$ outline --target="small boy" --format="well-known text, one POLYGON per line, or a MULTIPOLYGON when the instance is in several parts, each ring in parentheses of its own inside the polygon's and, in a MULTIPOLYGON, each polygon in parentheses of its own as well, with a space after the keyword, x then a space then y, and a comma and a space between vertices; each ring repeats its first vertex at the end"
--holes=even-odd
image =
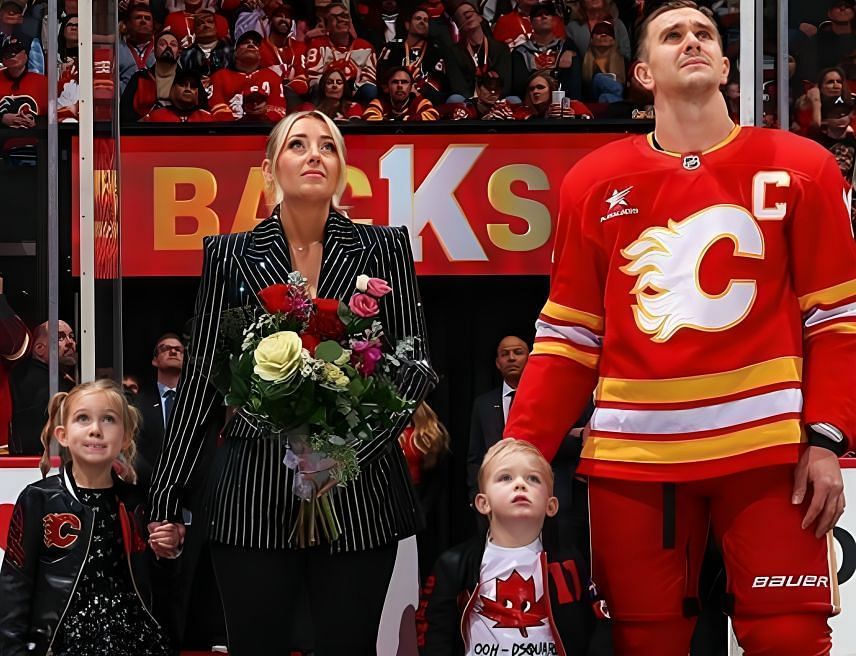
POLYGON ((489 519, 489 536, 473 539, 442 554, 426 582, 417 617, 421 655, 532 654, 582 656, 586 654, 597 617, 607 617, 605 603, 597 599, 596 590, 588 581, 589 569, 576 552, 558 552, 545 547, 541 537, 546 517, 555 517, 559 502, 553 495, 553 469, 537 448, 527 442, 510 438, 501 440, 487 451, 478 474, 479 492, 475 499, 475 508, 489 519))

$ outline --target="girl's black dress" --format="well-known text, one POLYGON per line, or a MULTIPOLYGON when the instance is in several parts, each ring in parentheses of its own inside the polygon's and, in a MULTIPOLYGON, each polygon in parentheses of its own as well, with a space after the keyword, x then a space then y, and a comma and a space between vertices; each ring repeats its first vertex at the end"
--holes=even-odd
POLYGON ((56 656, 169 656, 170 652, 161 628, 145 608, 135 590, 123 548, 117 501, 113 489, 76 489, 81 502, 94 509, 95 516, 91 546, 78 584, 55 641, 52 653, 56 656))

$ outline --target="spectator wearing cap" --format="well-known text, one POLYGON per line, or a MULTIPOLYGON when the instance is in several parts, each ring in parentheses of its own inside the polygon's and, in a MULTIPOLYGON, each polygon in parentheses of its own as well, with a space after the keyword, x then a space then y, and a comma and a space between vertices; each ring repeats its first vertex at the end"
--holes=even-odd
POLYGON ((210 78, 216 71, 226 68, 231 64, 234 54, 233 47, 227 39, 222 39, 217 36, 215 17, 209 12, 201 11, 194 14, 194 24, 195 42, 192 47, 184 50, 179 57, 179 68, 197 72, 210 97, 210 78))
POLYGON ((180 50, 179 39, 170 31, 162 31, 157 37, 155 44, 155 64, 148 69, 135 73, 126 86, 120 100, 120 117, 122 121, 131 122, 137 121, 148 114, 153 107, 169 105, 180 50))
POLYGON ((214 18, 216 32, 218 39, 230 39, 229 24, 225 17, 217 13, 213 7, 207 5, 207 0, 184 0, 184 8, 174 10, 167 15, 164 21, 163 30, 168 30, 175 34, 179 41, 182 49, 190 48, 195 41, 195 15, 201 11, 210 12, 214 18))
POLYGON ((626 61, 619 51, 616 42, 613 24, 609 21, 603 21, 592 27, 591 40, 582 62, 582 77, 584 88, 584 98, 590 101, 602 103, 608 103, 623 100, 624 87, 626 76, 626 61))
POLYGON ((14 37, 10 37, 0 49, 0 65, 4 66, 0 74, 0 122, 4 127, 21 128, 25 129, 35 127, 35 117, 47 115, 47 79, 44 75, 27 70, 28 54, 23 43, 14 37))
POLYGON ((145 122, 170 123, 207 122, 215 120, 211 113, 206 110, 207 101, 205 89, 197 72, 177 70, 173 79, 169 93, 168 103, 160 104, 147 113, 141 120, 145 122))
POLYGON ((821 111, 823 98, 830 98, 834 99, 844 95, 846 77, 844 71, 838 67, 831 67, 820 71, 817 80, 817 84, 808 89, 804 95, 797 99, 795 106, 797 129, 800 134, 807 136, 811 130, 819 128, 822 120, 821 111))
POLYGON ((329 67, 321 77, 317 86, 316 91, 318 97, 315 103, 306 103, 298 108, 299 111, 310 111, 314 109, 339 122, 361 119, 363 111, 362 106, 353 100, 353 83, 347 80, 342 70, 335 67, 329 67))
POLYGON ((361 38, 352 36, 350 13, 344 4, 335 3, 330 5, 325 15, 326 36, 315 38, 308 45, 306 64, 310 86, 316 85, 323 72, 331 65, 341 67, 347 79, 353 82, 357 102, 368 102, 377 96, 376 77, 377 58, 372 44, 361 38))
POLYGON ((497 75, 492 75, 488 72, 478 77, 476 85, 476 92, 474 96, 461 102, 448 105, 446 117, 452 120, 506 120, 513 117, 513 109, 506 100, 500 98, 503 86, 503 79, 497 75))
POLYGON ((405 66, 413 77, 415 90, 428 99, 436 106, 443 104, 448 96, 448 85, 445 71, 446 67, 440 48, 431 40, 429 33, 429 15, 425 7, 418 7, 405 15, 403 22, 406 33, 406 37, 388 42, 378 56, 378 77, 382 79, 389 68, 405 66))
POLYGON ((289 104, 293 105, 297 96, 304 96, 308 91, 308 81, 305 64, 306 45, 293 36, 293 21, 291 5, 285 4, 275 9, 270 18, 270 30, 268 36, 263 41, 260 48, 260 58, 262 66, 270 69, 280 77, 287 98, 294 96, 289 104))
POLYGON ((512 89, 515 95, 523 96, 528 78, 537 71, 549 71, 558 84, 559 88, 570 98, 581 99, 581 59, 574 43, 566 37, 563 29, 560 37, 556 37, 553 29, 555 14, 555 6, 552 0, 536 3, 530 12, 532 35, 515 48, 512 54, 512 89))
POLYGON ((625 25, 617 16, 618 12, 614 5, 606 0, 580 0, 578 17, 568 22, 566 29, 568 35, 582 52, 588 50, 590 44, 592 28, 600 22, 607 21, 612 23, 617 46, 620 53, 628 62, 631 57, 631 46, 629 34, 625 25))
POLYGON ((835 98, 826 97, 821 100, 821 126, 810 131, 809 136, 822 145, 833 154, 846 181, 852 186, 854 180, 854 163, 856 163, 856 135, 851 127, 851 123, 854 113, 854 104, 849 94, 835 98))
MULTIPOLYGON (((504 42, 512 49, 528 40, 533 33, 532 10, 538 5, 553 4, 551 0, 518 0, 517 5, 513 10, 500 16, 495 25, 493 32, 493 36, 496 40, 504 42)), ((562 19, 557 16, 555 10, 550 15, 552 33, 556 39, 565 38, 565 27, 562 19)))
POLYGON ((856 36, 853 29, 853 22, 856 17, 856 11, 854 7, 854 0, 829 0, 827 12, 828 21, 821 24, 817 32, 800 51, 798 63, 798 72, 801 79, 815 79, 819 70, 835 66, 851 52, 856 48, 856 36))
POLYGON ((244 90, 255 86, 267 93, 267 105, 270 110, 278 112, 281 119, 285 114, 286 106, 280 77, 270 69, 261 67, 260 48, 263 39, 262 35, 254 31, 246 31, 238 38, 235 48, 235 58, 232 66, 218 70, 211 76, 211 111, 217 121, 233 121, 242 119, 244 111, 244 90))
POLYGON ((27 0, 0 0, 0 47, 6 44, 10 38, 15 37, 24 47, 29 52, 31 37, 27 37, 23 32, 24 16, 27 6, 27 0))
POLYGON ((511 55, 507 45, 487 35, 484 30, 482 17, 475 5, 463 0, 454 10, 453 18, 460 32, 458 43, 444 54, 447 66, 447 72, 451 91, 453 96, 448 100, 461 102, 466 98, 472 97, 476 92, 476 81, 479 76, 489 71, 495 72, 503 81, 502 97, 507 97, 511 89, 511 55))
POLYGON ((363 114, 362 119, 369 121, 405 121, 410 122, 435 121, 439 118, 439 114, 430 101, 414 90, 412 73, 405 67, 399 66, 387 70, 382 84, 383 96, 373 99, 363 114))
POLYGON ((146 70, 155 64, 153 16, 149 7, 140 3, 136 3, 128 11, 125 26, 126 32, 119 47, 118 63, 119 67, 120 89, 123 92, 130 79, 136 72, 146 70))

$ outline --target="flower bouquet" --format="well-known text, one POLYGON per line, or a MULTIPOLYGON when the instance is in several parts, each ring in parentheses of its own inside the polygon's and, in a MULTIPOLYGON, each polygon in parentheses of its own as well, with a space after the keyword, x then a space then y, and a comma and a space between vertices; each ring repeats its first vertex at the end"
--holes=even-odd
POLYGON ((411 337, 390 344, 379 320, 379 299, 392 290, 385 281, 363 275, 357 278, 357 289, 347 304, 335 299, 311 299, 306 279, 297 271, 289 275, 288 283, 266 287, 258 294, 266 311, 255 318, 247 307, 228 310, 221 318, 220 353, 226 353, 219 367, 215 367, 214 384, 224 393, 226 405, 237 407, 288 442, 284 464, 295 472, 293 491, 301 500, 298 517, 288 541, 300 548, 337 540, 342 531, 327 490, 336 486, 345 486, 359 475, 357 452, 362 444, 372 440, 379 432, 393 427, 414 404, 400 396, 393 381, 396 373, 414 349, 411 337))

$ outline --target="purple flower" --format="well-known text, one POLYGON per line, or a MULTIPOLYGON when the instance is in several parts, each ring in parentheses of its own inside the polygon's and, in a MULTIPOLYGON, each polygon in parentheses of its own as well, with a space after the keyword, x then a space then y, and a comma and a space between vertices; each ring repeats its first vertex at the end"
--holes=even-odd
POLYGON ((363 377, 368 377, 372 376, 378 363, 382 358, 382 350, 378 340, 361 340, 352 342, 352 358, 357 369, 363 377))

